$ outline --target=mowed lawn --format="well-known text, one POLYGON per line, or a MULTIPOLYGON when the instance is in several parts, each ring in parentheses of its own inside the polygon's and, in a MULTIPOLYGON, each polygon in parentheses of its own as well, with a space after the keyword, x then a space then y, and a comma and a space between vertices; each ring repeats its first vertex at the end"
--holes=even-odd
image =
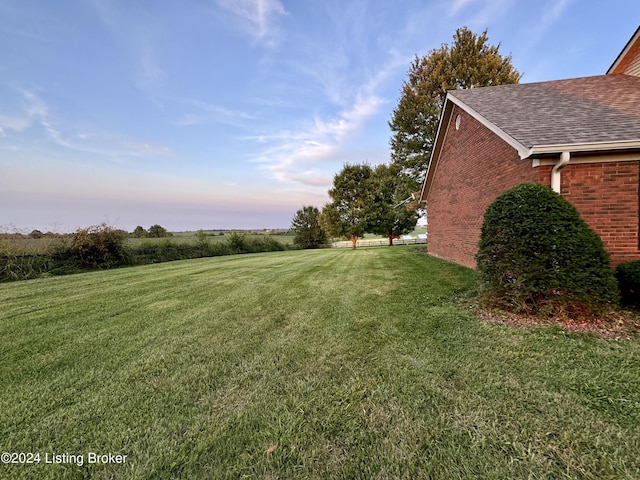
POLYGON ((640 478, 640 343, 636 340, 604 340, 555 328, 517 329, 477 320, 472 310, 475 280, 472 271, 429 257, 413 246, 374 249, 295 251, 190 260, 0 285, 0 451, 40 453, 40 464, 1 464, 0 478, 236 479, 247 478, 381 479, 518 478, 640 478), (88 453, 127 455, 124 463, 88 464, 88 453), (63 453, 82 457, 85 462, 45 463, 63 453))

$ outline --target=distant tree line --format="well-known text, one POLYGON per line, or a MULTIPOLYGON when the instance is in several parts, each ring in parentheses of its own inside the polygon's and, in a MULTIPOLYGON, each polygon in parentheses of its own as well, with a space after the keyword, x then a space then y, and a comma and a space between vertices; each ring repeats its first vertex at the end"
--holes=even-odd
POLYGON ((132 233, 132 236, 136 238, 160 238, 169 237, 173 235, 163 227, 157 224, 151 226, 147 231, 141 226, 137 226, 132 233))

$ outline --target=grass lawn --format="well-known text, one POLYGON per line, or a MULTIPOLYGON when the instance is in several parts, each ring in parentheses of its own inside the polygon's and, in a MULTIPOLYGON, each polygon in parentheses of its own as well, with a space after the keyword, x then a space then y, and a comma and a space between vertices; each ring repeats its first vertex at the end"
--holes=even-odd
POLYGON ((0 284, 0 451, 40 453, 40 464, 0 464, 0 478, 236 479, 241 478, 393 479, 504 478, 640 478, 640 343, 636 340, 606 340, 553 327, 519 329, 478 320, 470 307, 475 281, 472 271, 428 257, 412 247, 347 250, 294 251, 201 259, 19 282, 0 284), (126 455, 125 463, 89 464, 89 453, 126 455), (64 460, 63 454, 77 455, 71 463, 46 464, 44 460, 64 460))

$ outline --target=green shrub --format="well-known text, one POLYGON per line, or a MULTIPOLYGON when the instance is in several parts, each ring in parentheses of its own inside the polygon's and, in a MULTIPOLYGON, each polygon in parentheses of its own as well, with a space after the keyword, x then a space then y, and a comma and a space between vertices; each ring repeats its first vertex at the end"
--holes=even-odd
POLYGON ((247 237, 245 233, 240 233, 232 232, 226 239, 226 243, 232 254, 250 253, 251 251, 247 237))
POLYGON ((537 184, 526 183, 517 186, 501 195, 490 205, 485 213, 478 253, 476 257, 482 295, 486 303, 517 312, 555 315, 588 316, 600 313, 618 302, 617 284, 601 240, 580 217, 578 212, 568 201, 548 187, 537 184))
POLYGON ((161 244, 144 244, 131 250, 133 264, 139 265, 189 259, 200 258, 211 255, 204 254, 200 245, 182 244, 177 244, 167 241, 161 244))
POLYGON ((621 302, 627 305, 640 306, 640 260, 619 264, 615 271, 615 275, 617 279, 621 295, 621 302))
POLYGON ((76 231, 66 254, 75 259, 79 267, 84 268, 109 268, 129 264, 131 260, 130 253, 126 245, 126 240, 128 233, 122 230, 114 229, 105 224, 80 229, 76 231))
POLYGON ((264 236, 262 237, 253 237, 249 243, 248 241, 250 252, 266 252, 283 251, 287 249, 284 244, 268 236, 264 236))

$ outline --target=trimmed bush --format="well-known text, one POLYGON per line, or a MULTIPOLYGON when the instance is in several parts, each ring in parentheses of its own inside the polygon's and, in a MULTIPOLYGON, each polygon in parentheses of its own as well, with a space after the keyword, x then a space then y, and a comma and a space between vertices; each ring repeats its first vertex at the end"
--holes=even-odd
POLYGON ((582 317, 598 314, 616 304, 618 300, 617 282, 600 238, 582 219, 573 205, 546 186, 530 183, 523 183, 502 194, 490 205, 485 213, 478 253, 476 257, 482 295, 485 302, 514 312, 582 317))
POLYGON ((624 304, 640 307, 640 260, 619 264, 615 271, 615 275, 617 279, 621 295, 621 302, 624 304))

